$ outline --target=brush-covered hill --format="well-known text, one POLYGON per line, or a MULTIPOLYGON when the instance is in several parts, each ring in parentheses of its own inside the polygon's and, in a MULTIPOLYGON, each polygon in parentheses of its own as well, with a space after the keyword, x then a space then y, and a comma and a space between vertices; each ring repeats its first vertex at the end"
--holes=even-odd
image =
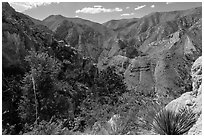
POLYGON ((51 15, 49 16, 43 20, 42 19, 43 24, 53 31, 56 31, 57 29, 65 19, 66 20, 69 22, 73 22, 75 24, 86 25, 92 28, 96 31, 100 32, 104 34, 109 30, 104 26, 98 23, 83 19, 79 18, 71 18, 65 17, 61 15, 51 15))
POLYGON ((40 24, 36 25, 28 16, 21 13, 17 12, 7 3, 2 3, 2 56, 3 70, 8 70, 8 68, 16 67, 20 67, 25 68, 22 64, 23 61, 25 56, 29 50, 35 50, 48 46, 52 45, 54 42, 53 32, 50 30, 45 26, 40 24))
POLYGON ((55 33, 55 37, 59 40, 63 40, 68 44, 77 49, 81 51, 81 53, 85 56, 86 56, 93 58, 97 63, 98 58, 101 53, 103 48, 103 44, 107 39, 113 35, 113 31, 102 25, 98 23, 93 22, 79 18, 68 18, 61 15, 52 15, 44 19, 42 24, 46 26, 55 33))

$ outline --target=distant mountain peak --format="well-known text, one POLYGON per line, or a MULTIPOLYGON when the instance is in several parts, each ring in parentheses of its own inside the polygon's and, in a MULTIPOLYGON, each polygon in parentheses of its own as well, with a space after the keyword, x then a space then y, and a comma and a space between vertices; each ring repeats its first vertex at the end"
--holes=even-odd
POLYGON ((51 15, 45 18, 43 21, 46 21, 51 19, 55 20, 56 19, 62 19, 67 18, 59 14, 57 15, 51 15))

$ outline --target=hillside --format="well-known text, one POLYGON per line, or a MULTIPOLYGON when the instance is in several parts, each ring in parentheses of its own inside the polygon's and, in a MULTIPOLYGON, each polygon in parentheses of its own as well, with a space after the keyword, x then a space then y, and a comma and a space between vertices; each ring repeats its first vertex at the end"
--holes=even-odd
POLYGON ((104 26, 98 23, 92 22, 91 21, 79 18, 68 18, 61 15, 51 15, 49 16, 43 20, 42 19, 43 24, 53 31, 56 31, 57 29, 65 19, 66 20, 69 22, 73 22, 71 23, 82 25, 86 25, 92 28, 96 31, 101 33, 104 34, 108 33, 108 29, 104 26))
POLYGON ((140 19, 134 18, 132 19, 125 19, 117 20, 113 20, 103 23, 103 25, 109 28, 114 30, 115 31, 119 32, 119 31, 124 29, 132 25, 133 24, 138 23, 136 22, 140 19))
POLYGON ((100 24, 96 23, 86 20, 78 18, 68 18, 64 17, 61 15, 51 15, 42 21, 44 26, 46 26, 54 32, 55 32, 55 37, 59 40, 64 40, 66 43, 71 45, 71 46, 76 48, 82 52, 84 56, 87 56, 93 58, 97 63, 97 60, 102 51, 103 43, 108 38, 112 35, 113 32, 104 26, 100 24))
POLYGON ((138 19, 111 21, 104 24, 111 28, 115 31, 117 36, 115 36, 107 42, 107 48, 106 46, 100 56, 98 66, 102 69, 110 65, 117 66, 120 68, 124 68, 123 73, 124 71, 125 80, 129 88, 134 88, 136 87, 147 93, 156 91, 157 95, 162 94, 164 97, 167 103, 171 100, 181 95, 181 93, 191 89, 191 84, 186 84, 190 82, 190 68, 193 62, 201 55, 202 51, 201 37, 202 37, 201 23, 202 15, 201 13, 202 7, 182 11, 164 12, 162 13, 156 12, 138 19), (129 57, 128 61, 119 58, 119 56, 129 57), (125 22, 121 28, 121 22, 125 22), (170 100, 166 99, 167 96, 170 100))
POLYGON ((166 106, 174 109, 171 105, 178 104, 182 105, 184 99, 196 114, 199 119, 188 134, 200 134, 200 113, 201 86, 202 79, 200 74, 202 53, 202 7, 195 8, 181 11, 161 12, 152 13, 141 18, 114 20, 101 24, 78 18, 68 18, 61 15, 51 15, 41 21, 15 11, 8 3, 2 2, 2 9, 2 116, 3 134, 39 134, 43 135, 48 134, 112 134, 116 135, 139 134, 151 134, 152 130, 147 128, 144 132, 144 126, 141 122, 150 108, 156 106, 155 103, 163 108, 166 106), (191 101, 195 104, 195 109, 191 101))
POLYGON ((35 23, 28 16, 21 13, 17 12, 7 3, 3 3, 2 8, 2 54, 3 70, 5 69, 6 70, 11 66, 21 67, 24 68, 21 64, 23 62, 24 58, 28 51, 29 50, 33 50, 42 48, 48 46, 52 45, 54 39, 53 36, 53 32, 46 27, 47 26, 39 25, 35 25, 35 23))

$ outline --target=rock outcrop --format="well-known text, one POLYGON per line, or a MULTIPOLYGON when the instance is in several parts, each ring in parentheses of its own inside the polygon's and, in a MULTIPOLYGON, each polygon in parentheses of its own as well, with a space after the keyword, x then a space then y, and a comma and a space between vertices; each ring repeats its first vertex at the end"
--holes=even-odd
POLYGON ((188 134, 191 135, 201 135, 202 133, 202 57, 199 57, 194 63, 192 67, 191 72, 193 84, 193 91, 187 92, 183 94, 178 98, 170 102, 166 107, 168 109, 177 111, 181 108, 183 107, 187 107, 193 110, 193 111, 196 115, 198 119, 197 120, 196 124, 189 130, 188 134))

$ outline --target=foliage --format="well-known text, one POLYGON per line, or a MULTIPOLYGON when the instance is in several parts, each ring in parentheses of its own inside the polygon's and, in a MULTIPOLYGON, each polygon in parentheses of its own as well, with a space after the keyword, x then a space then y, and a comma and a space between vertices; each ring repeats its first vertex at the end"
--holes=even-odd
MULTIPOLYGON (((31 51, 29 55, 25 59, 28 64, 29 70, 25 73, 20 85, 19 86, 19 101, 17 104, 18 109, 17 114, 22 120, 18 122, 23 126, 22 133, 35 134, 92 134, 92 128, 95 123, 107 122, 113 115, 117 114, 121 116, 119 120, 121 124, 117 126, 117 130, 110 134, 136 134, 139 126, 138 119, 141 111, 147 103, 151 102, 153 96, 143 94, 142 91, 136 90, 129 91, 125 85, 123 76, 118 74, 117 73, 114 67, 108 67, 107 69, 99 71, 96 65, 95 66, 92 59, 81 55, 73 48, 62 45, 54 48, 52 46, 52 54, 47 50, 35 51, 31 51), (55 117, 56 121, 50 121, 51 117, 55 117)), ((11 134, 9 130, 4 130, 6 134, 11 134)))
POLYGON ((127 92, 127 90, 122 77, 116 73, 115 68, 111 67, 110 67, 105 70, 99 72, 98 76, 93 79, 94 80, 92 85, 90 88, 89 92, 87 92, 87 96, 86 97, 81 104, 81 115, 85 116, 85 120, 90 124, 87 125, 92 125, 97 121, 105 121, 109 119, 116 111, 117 104, 119 103, 119 98, 123 93, 127 92))
POLYGON ((134 134, 138 134, 137 133, 141 127, 140 119, 143 117, 145 112, 146 106, 149 106, 153 104, 153 99, 154 101, 155 96, 151 95, 147 95, 142 92, 139 88, 137 88, 130 90, 130 91, 123 94, 120 98, 120 103, 118 104, 117 111, 117 115, 118 113, 121 117, 120 119, 122 122, 121 126, 119 131, 117 131, 117 134, 127 134, 131 132, 134 132, 134 134))
POLYGON ((69 42, 70 45, 75 46, 77 43, 78 45, 78 35, 79 35, 77 31, 76 25, 73 23, 66 20, 64 20, 60 26, 56 29, 55 37, 59 40, 63 40, 62 39, 68 42, 69 42))
MULTIPOLYGON (((27 60, 30 64, 31 68, 29 72, 25 74, 25 76, 23 80, 22 93, 23 95, 21 101, 19 105, 19 109, 21 117, 25 122, 31 123, 35 121, 36 106, 37 104, 38 113, 39 113, 38 118, 39 119, 49 120, 53 115, 61 114, 61 113, 65 115, 65 111, 68 113, 67 111, 69 107, 69 104, 70 100, 68 94, 67 96, 66 91, 64 91, 65 93, 61 94, 58 89, 58 82, 57 78, 61 68, 61 64, 58 60, 51 57, 46 53, 44 53, 30 52, 30 55, 26 57, 26 62, 27 60), (36 94, 37 98, 35 100, 34 95, 34 88, 35 86, 36 94), (35 101, 38 101, 36 105, 35 101)), ((59 115, 59 117, 63 116, 64 115, 59 115)))
POLYGON ((127 46, 127 41, 125 41, 120 39, 118 40, 118 44, 120 48, 121 49, 125 49, 127 46))
POLYGON ((3 72, 2 87, 2 127, 4 131, 5 134, 18 134, 20 131, 22 127, 21 123, 20 122, 20 118, 18 114, 17 107, 18 109, 18 104, 20 100, 21 94, 21 83, 18 81, 20 80, 22 76, 21 75, 11 76, 6 76, 3 72))
POLYGON ((29 128, 30 128, 31 131, 28 132, 23 135, 66 135, 66 134, 70 135, 75 134, 72 131, 68 130, 69 129, 63 126, 63 121, 59 120, 54 120, 52 117, 49 122, 47 122, 43 120, 37 125, 34 125, 30 127, 26 127, 29 128))
POLYGON ((165 135, 181 135, 187 133, 188 131, 195 123, 197 119, 196 118, 196 114, 190 109, 185 107, 180 109, 179 108, 178 112, 164 108, 158 113, 158 111, 151 114, 150 114, 153 118, 151 125, 153 129, 153 130, 156 134, 165 135))

